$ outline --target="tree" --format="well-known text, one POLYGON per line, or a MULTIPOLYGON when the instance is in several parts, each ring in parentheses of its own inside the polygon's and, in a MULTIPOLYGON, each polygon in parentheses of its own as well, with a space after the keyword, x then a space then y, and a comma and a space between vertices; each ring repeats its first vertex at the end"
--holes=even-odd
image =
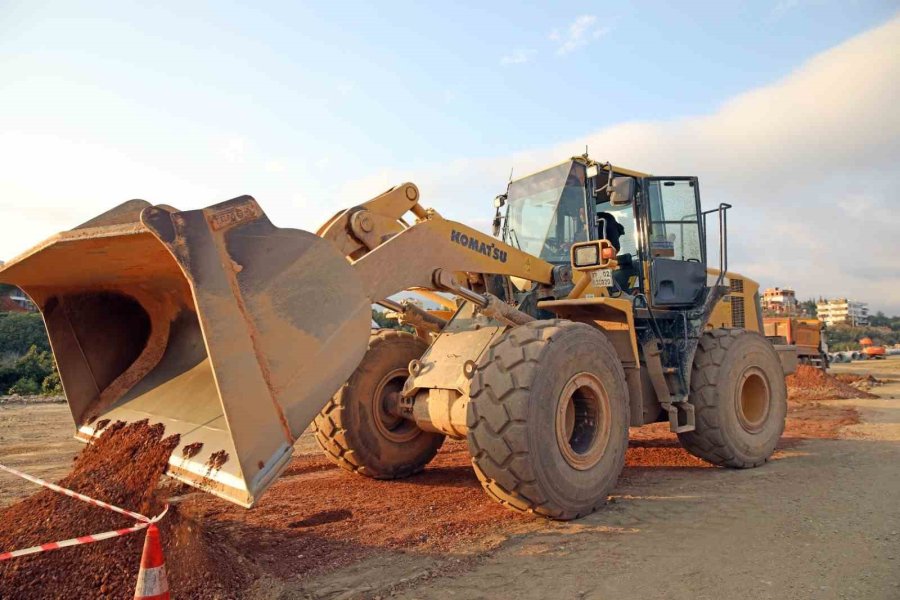
POLYGON ((386 313, 374 308, 372 310, 372 318, 378 328, 387 328, 398 329, 412 333, 415 329, 407 325, 402 325, 395 319, 389 318, 386 313))
POLYGON ((372 308, 372 318, 379 328, 392 328, 399 329, 400 326, 396 319, 388 318, 385 312, 372 308))
POLYGON ((22 377, 12 385, 8 391, 9 394, 30 395, 35 395, 39 393, 40 388, 34 380, 24 377, 22 377))
POLYGON ((11 363, 7 361, 5 365, 0 365, 0 393, 36 394, 46 387, 48 393, 58 393, 57 389, 61 389, 54 359, 49 351, 42 351, 32 345, 28 352, 11 363))
POLYGON ((890 327, 891 323, 891 319, 884 314, 883 311, 879 311, 874 315, 870 315, 869 320, 869 325, 877 327, 890 327))
POLYGON ((63 390, 59 374, 54 367, 54 371, 45 377, 41 385, 41 392, 45 395, 59 395, 63 394, 63 390))
POLYGON ((41 351, 50 351, 49 342, 42 318, 39 313, 21 313, 7 312, 0 314, 0 355, 12 354, 19 356, 26 354, 31 346, 35 346, 41 351))
POLYGON ((799 303, 798 307, 801 313, 808 315, 811 317, 817 317, 817 312, 816 301, 813 299, 809 299, 799 303))

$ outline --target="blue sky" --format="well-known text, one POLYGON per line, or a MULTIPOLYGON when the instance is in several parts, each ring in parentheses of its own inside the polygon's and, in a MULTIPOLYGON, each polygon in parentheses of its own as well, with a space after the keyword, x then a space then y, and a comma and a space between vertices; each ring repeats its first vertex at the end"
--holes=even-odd
MULTIPOLYGON (((495 3, 249 3, 15 2, 0 3, 0 160, 0 258, 7 259, 55 231, 68 228, 132 196, 191 209, 245 193, 253 194, 279 225, 313 229, 332 212, 407 179, 421 183, 425 203, 454 218, 484 226, 490 218, 490 198, 503 187, 511 167, 519 173, 582 151, 588 142, 595 157, 654 172, 664 168, 710 177, 712 193, 734 194, 720 156, 733 145, 715 146, 716 133, 703 124, 751 101, 758 90, 793 89, 793 100, 772 102, 805 116, 803 92, 811 103, 845 91, 821 78, 841 73, 822 61, 858 60, 859 68, 887 77, 888 87, 867 88, 866 102, 896 90, 896 63, 880 59, 900 51, 884 34, 866 56, 833 50, 896 20, 897 2, 684 2, 589 3, 531 6, 495 3), (807 71, 820 73, 821 89, 789 83, 807 71), (677 161, 663 151, 672 142, 686 158, 677 161), (696 155, 684 149, 685 139, 696 139, 696 155), (657 144, 629 145, 636 135, 657 144)), ((815 231, 789 230, 791 268, 750 251, 759 232, 749 226, 742 237, 739 224, 734 239, 736 255, 763 284, 794 285, 800 294, 863 294, 878 307, 900 312, 900 290, 887 300, 847 265, 836 267, 829 279, 795 276, 816 263, 815 231)), ((864 199, 847 200, 853 189, 846 180, 833 206, 890 203, 896 178, 896 144, 884 137, 890 128, 857 142, 888 161, 865 167, 881 185, 864 199)), ((854 122, 844 113, 860 103, 830 107, 822 116, 835 124, 854 122)), ((753 212, 785 205, 773 198, 760 204, 748 197, 745 222, 757 222, 753 212)), ((743 153, 769 154, 785 145, 769 137, 743 153)), ((821 144, 799 159, 806 166, 826 158, 821 144)), ((766 109, 737 118, 751 133, 766 109)), ((741 181, 767 176, 765 163, 757 173, 741 172, 741 181)), ((783 190, 786 198, 797 199, 798 180, 783 190)), ((896 103, 887 103, 890 127, 896 122, 896 103)), ((801 176, 821 183, 823 174, 811 170, 801 176)), ((900 284, 896 266, 885 275, 900 284)))
POLYGON ((328 2, 312 3, 148 2, 42 2, 31 0, 0 7, 0 49, 2 53, 4 125, 18 124, 102 140, 146 157, 198 152, 195 142, 225 136, 244 136, 270 154, 314 161, 334 154, 352 162, 399 165, 450 160, 461 155, 509 153, 538 143, 567 139, 596 128, 630 120, 667 118, 708 112, 734 94, 785 75, 802 60, 888 18, 898 5, 890 2, 830 3, 755 2, 749 4, 700 2, 589 3, 535 6, 508 4, 328 2), (573 49, 566 51, 573 23, 582 16, 593 17, 573 49))

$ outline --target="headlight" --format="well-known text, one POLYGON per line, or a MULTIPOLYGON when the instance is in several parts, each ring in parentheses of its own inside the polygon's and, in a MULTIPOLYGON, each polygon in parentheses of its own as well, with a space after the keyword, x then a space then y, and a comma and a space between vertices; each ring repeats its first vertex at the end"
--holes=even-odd
POLYGON ((575 267, 585 267, 599 264, 599 244, 590 244, 587 245, 576 247, 574 251, 573 261, 575 267))

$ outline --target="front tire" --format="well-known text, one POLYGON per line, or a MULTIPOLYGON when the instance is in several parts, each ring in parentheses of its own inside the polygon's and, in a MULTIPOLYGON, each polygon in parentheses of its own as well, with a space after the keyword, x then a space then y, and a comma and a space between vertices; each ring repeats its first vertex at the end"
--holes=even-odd
POLYGON ((489 496, 513 510, 535 513, 558 520, 569 520, 591 513, 604 504, 622 471, 628 440, 628 393, 623 369, 614 348, 604 334, 589 325, 562 320, 544 320, 531 322, 508 331, 487 351, 472 380, 467 417, 467 438, 475 472, 489 496))
POLYGON ((739 329, 716 329, 704 334, 699 344, 692 369, 690 403, 694 405, 696 426, 694 431, 677 434, 682 446, 692 454, 715 465, 736 468, 756 467, 766 462, 773 452, 784 430, 787 407, 787 394, 782 367, 776 351, 766 339, 757 333, 739 329))
POLYGON ((406 477, 420 471, 433 459, 444 440, 444 435, 420 430, 414 422, 391 415, 385 409, 385 400, 388 393, 400 391, 408 375, 409 361, 420 358, 427 348, 425 342, 410 333, 387 329, 371 335, 367 352, 354 373, 323 409, 313 422, 316 440, 325 453, 334 463, 348 471, 377 479, 392 479, 406 477))

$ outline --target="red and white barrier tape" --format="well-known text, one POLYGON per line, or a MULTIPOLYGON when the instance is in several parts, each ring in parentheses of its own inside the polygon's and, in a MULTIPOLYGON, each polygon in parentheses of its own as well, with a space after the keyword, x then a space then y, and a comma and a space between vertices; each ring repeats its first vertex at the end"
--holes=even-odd
POLYGON ((88 535, 61 541, 47 543, 23 549, 0 553, 0 561, 22 556, 70 546, 91 543, 125 535, 142 530, 163 517, 168 509, 168 504, 161 514, 146 522, 142 522, 128 528, 88 535))
POLYGON ((51 542, 28 548, 0 553, 0 561, 22 556, 70 546, 91 543, 125 535, 144 529, 152 523, 156 523, 165 515, 169 508, 168 503, 159 515, 149 518, 143 515, 117 507, 61 487, 0 464, 0 469, 16 475, 37 484, 57 492, 112 511, 134 518, 140 522, 132 527, 82 536, 66 540, 51 542))

